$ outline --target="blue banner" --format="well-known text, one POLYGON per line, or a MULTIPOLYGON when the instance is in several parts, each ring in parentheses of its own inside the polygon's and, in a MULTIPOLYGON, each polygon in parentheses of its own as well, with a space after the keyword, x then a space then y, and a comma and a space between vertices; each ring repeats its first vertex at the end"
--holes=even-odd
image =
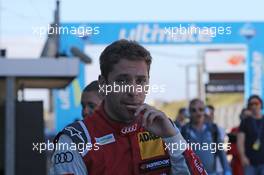
MULTIPOLYGON (((245 44, 248 48, 248 56, 246 61, 245 82, 245 98, 248 98, 252 94, 259 94, 264 99, 264 67, 263 63, 264 47, 264 22, 258 22, 247 23, 241 22, 166 22, 153 22, 143 23, 134 22, 132 23, 62 23, 58 30, 60 34, 60 53, 71 56, 70 50, 73 46, 77 47, 82 51, 87 44, 109 44, 119 39, 126 39, 138 41, 140 44, 147 45, 161 45, 204 44, 245 44)), ((54 93, 55 113, 56 123, 56 131, 60 130, 68 124, 81 117, 81 112, 80 99, 81 91, 85 85, 84 65, 81 64, 79 76, 64 90, 56 90, 54 93)))

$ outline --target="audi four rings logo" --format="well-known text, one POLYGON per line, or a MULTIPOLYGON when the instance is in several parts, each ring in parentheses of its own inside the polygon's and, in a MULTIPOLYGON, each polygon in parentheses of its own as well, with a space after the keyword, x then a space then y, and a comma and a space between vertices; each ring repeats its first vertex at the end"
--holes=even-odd
POLYGON ((68 152, 59 153, 55 155, 55 164, 66 163, 72 162, 73 160, 73 155, 72 153, 68 151, 68 152))
POLYGON ((121 133, 125 134, 136 131, 137 129, 137 124, 135 124, 129 127, 125 127, 121 129, 121 133))

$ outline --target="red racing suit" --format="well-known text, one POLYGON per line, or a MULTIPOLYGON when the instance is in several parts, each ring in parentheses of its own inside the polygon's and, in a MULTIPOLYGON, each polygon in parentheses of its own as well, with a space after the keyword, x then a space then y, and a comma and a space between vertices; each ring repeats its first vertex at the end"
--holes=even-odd
POLYGON ((94 112, 93 116, 87 117, 82 121, 76 122, 68 126, 56 136, 55 140, 56 148, 52 157, 52 163, 51 174, 75 174, 82 175, 86 174, 93 175, 137 175, 141 174, 154 175, 176 174, 181 175, 195 174, 200 175, 207 174, 200 162, 199 158, 190 150, 171 149, 172 143, 177 144, 186 143, 179 131, 176 136, 168 138, 161 138, 146 131, 137 121, 129 124, 125 124, 113 121, 107 117, 102 105, 94 112), (57 146, 60 143, 64 143, 71 144, 72 147, 63 150, 57 146))

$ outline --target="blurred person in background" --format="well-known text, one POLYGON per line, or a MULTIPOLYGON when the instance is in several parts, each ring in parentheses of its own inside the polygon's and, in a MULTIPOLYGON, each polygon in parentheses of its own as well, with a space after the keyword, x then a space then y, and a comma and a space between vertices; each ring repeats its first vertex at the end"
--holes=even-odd
MULTIPOLYGON (((241 163, 241 159, 237 148, 237 135, 239 131, 239 126, 236 127, 232 128, 229 134, 228 135, 229 139, 229 143, 231 143, 231 148, 232 149, 228 150, 228 154, 232 155, 231 166, 233 175, 244 175, 243 171, 243 167, 241 163)), ((252 115, 251 111, 246 108, 243 108, 241 112, 239 117, 241 121, 248 117, 251 117, 252 115)))
POLYGON ((82 115, 83 119, 86 116, 91 116, 94 111, 96 107, 100 105, 103 99, 102 95, 99 92, 99 85, 97 80, 95 81, 94 81, 89 84, 83 89, 81 97, 82 115))
POLYGON ((205 109, 205 121, 209 124, 213 125, 217 125, 217 129, 218 128, 220 135, 221 140, 224 141, 225 135, 226 135, 225 133, 225 129, 222 127, 218 126, 217 123, 214 122, 215 116, 215 109, 213 105, 207 105, 205 109))
POLYGON ((247 175, 264 175, 264 119, 262 114, 261 111, 263 107, 263 102, 261 98, 257 95, 253 95, 251 96, 250 96, 247 103, 247 107, 251 112, 252 113, 252 117, 247 117, 243 120, 242 121, 239 128, 239 132, 237 138, 237 144, 240 157, 242 165, 244 169, 244 174, 247 175))
POLYGON ((205 108, 205 121, 209 123, 213 123, 214 121, 214 115, 215 109, 213 105, 207 105, 205 108))
MULTIPOLYGON (((205 121, 205 107, 204 102, 199 99, 194 99, 190 101, 189 108, 190 118, 190 122, 183 126, 182 130, 182 134, 183 136, 190 144, 193 143, 202 145, 203 143, 210 144, 216 143, 217 145, 222 142, 221 138, 220 137, 219 130, 215 124, 209 124, 209 123, 205 121)), ((224 172, 225 175, 230 175, 231 171, 228 163, 227 160, 225 152, 222 150, 216 149, 215 153, 214 154, 210 148, 208 149, 195 149, 194 151, 200 158, 205 167, 205 168, 209 175, 215 175, 217 174, 216 163, 216 156, 219 156, 224 172)))
POLYGON ((182 127, 186 124, 186 120, 188 116, 187 115, 187 109, 185 108, 180 108, 178 112, 178 114, 174 123, 175 123, 175 124, 179 129, 180 131, 182 127))
MULTIPOLYGON (((224 140, 226 136, 225 129, 222 127, 218 125, 217 124, 214 120, 215 120, 215 107, 212 105, 207 105, 205 109, 205 121, 210 125, 212 126, 210 127, 217 128, 219 131, 220 136, 219 134, 219 136, 221 140, 221 142, 224 142, 224 140)), ((223 174, 223 166, 222 168, 221 163, 218 155, 216 158, 216 164, 217 174, 223 174)))

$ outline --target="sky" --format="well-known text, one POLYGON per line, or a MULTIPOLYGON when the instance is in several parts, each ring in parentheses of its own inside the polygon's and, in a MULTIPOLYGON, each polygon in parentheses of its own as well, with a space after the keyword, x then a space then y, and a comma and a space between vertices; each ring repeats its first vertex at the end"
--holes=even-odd
MULTIPOLYGON (((61 22, 129 22, 134 21, 138 22, 161 21, 165 22, 170 21, 174 22, 183 21, 236 21, 264 21, 264 15, 263 10, 264 2, 261 0, 246 0, 242 1, 234 0, 233 1, 227 0, 216 1, 204 0, 199 1, 193 0, 179 1, 181 0, 165 0, 159 1, 143 0, 135 0, 131 1, 117 0, 108 1, 98 0, 94 1, 86 0, 77 0, 73 1, 67 0, 61 0, 61 22)), ((1 36, 24 35, 32 35, 32 26, 47 25, 53 20, 53 12, 55 8, 55 0, 0 0, 1 28, 1 36)))
MULTIPOLYGON (((86 0, 61 0, 61 22, 193 22, 210 21, 208 22, 264 21, 264 15, 263 10, 264 4, 264 0, 247 0, 243 1, 233 0, 234 1, 226 0, 217 1, 205 0, 184 0, 165 0, 161 1, 145 0, 135 0, 131 1, 117 0, 108 1, 98 0, 94 1, 86 0)), ((35 58, 39 57, 43 45, 46 38, 34 36, 32 27, 46 26, 53 21, 53 15, 55 7, 55 0, 0 0, 0 47, 8 48, 8 57, 12 57, 35 58)), ((169 87, 166 94, 159 94, 149 97, 152 99, 160 99, 169 101, 177 99, 184 99, 186 90, 184 70, 181 65, 197 62, 197 52, 202 48, 198 46, 161 46, 157 47, 147 47, 152 53, 154 58, 152 76, 152 81, 160 83, 165 82, 169 87), (176 78, 176 75, 183 75, 176 78), (172 57, 178 58, 174 60, 172 57)), ((86 67, 87 75, 92 75, 87 78, 87 83, 91 81, 97 76, 98 70, 98 56, 105 46, 91 47, 86 48, 88 54, 95 59, 94 64, 86 67)), ((30 98, 40 98, 35 96, 36 91, 32 91, 25 94, 30 98)), ((191 89, 191 96, 196 96, 195 85, 191 89)), ((195 70, 192 70, 192 78, 195 78, 195 70)))

